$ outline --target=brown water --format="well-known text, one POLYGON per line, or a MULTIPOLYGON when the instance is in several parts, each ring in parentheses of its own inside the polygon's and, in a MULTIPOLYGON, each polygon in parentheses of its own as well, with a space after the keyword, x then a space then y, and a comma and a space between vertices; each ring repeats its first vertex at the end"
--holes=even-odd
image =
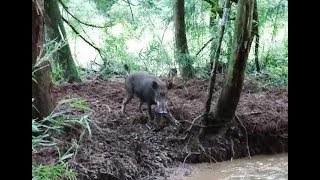
POLYGON ((249 158, 239 159, 231 161, 227 161, 219 163, 215 163, 211 164, 207 163, 197 164, 193 166, 193 171, 191 177, 185 178, 188 180, 221 180, 243 180, 247 179, 254 180, 262 179, 279 180, 283 180, 288 179, 288 153, 284 154, 280 154, 271 156, 262 155, 258 156, 253 156, 250 160, 249 158))
POLYGON ((226 161, 217 163, 207 163, 195 164, 191 165, 192 171, 190 175, 182 177, 177 174, 172 176, 168 179, 199 180, 288 180, 288 153, 272 155, 264 155, 254 156, 250 158, 252 159, 246 158, 238 159, 230 161, 226 161))

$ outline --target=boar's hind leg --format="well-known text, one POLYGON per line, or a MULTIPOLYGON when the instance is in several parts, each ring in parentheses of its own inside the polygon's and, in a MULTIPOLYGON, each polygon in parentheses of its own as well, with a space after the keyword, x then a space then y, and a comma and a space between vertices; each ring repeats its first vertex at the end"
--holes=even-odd
POLYGON ((132 93, 128 93, 123 101, 121 111, 122 109, 122 113, 125 114, 126 113, 125 110, 126 105, 131 101, 134 95, 132 93))

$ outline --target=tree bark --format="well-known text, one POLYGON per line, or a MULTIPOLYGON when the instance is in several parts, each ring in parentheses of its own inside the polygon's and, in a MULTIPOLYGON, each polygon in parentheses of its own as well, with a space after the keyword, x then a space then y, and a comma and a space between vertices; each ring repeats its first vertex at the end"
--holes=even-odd
POLYGON ((252 27, 252 23, 254 4, 254 0, 239 0, 238 2, 236 23, 235 26, 235 32, 234 39, 233 54, 228 69, 227 77, 218 100, 214 113, 214 117, 225 122, 230 122, 234 117, 237 106, 239 101, 244 79, 244 73, 246 65, 252 42, 252 33, 251 35, 252 27))
POLYGON ((79 82, 81 81, 76 68, 67 39, 66 32, 63 23, 62 18, 58 4, 57 0, 44 0, 45 16, 46 32, 49 40, 52 41, 61 42, 63 39, 66 44, 57 51, 54 56, 55 60, 58 64, 60 64, 64 71, 64 77, 66 81, 71 83, 75 82, 79 82))
POLYGON ((253 15, 252 30, 253 35, 252 37, 256 36, 255 37, 255 63, 257 72, 260 72, 259 57, 259 29, 258 25, 259 21, 257 7, 257 0, 254 0, 254 10, 253 15))
MULTIPOLYGON (((204 123, 208 126, 223 122, 225 123, 229 122, 234 119, 236 109, 239 101, 242 88, 243 84, 245 67, 252 42, 251 32, 252 30, 252 20, 254 5, 254 0, 239 0, 238 2, 236 22, 235 23, 235 32, 234 39, 233 52, 231 60, 229 64, 226 80, 224 84, 213 114, 212 118, 208 118, 204 123)), ((206 128, 204 132, 202 128, 199 135, 205 134, 210 132, 210 128, 206 128)))
POLYGON ((187 41, 185 27, 185 15, 184 4, 184 0, 175 0, 175 48, 176 52, 175 53, 177 61, 179 64, 182 77, 187 78, 191 78, 193 75, 191 60, 189 56, 187 41))
MULTIPOLYGON (((32 96, 34 99, 32 111, 32 119, 40 119, 48 115, 51 111, 53 107, 53 101, 50 95, 50 68, 49 63, 46 61, 41 64, 41 66, 45 67, 33 73, 36 81, 32 80, 32 96)), ((34 66, 37 61, 37 57, 39 56, 41 51, 43 47, 44 38, 43 9, 44 9, 43 4, 43 0, 33 0, 32 3, 32 68, 34 72, 34 66)))
POLYGON ((231 58, 232 53, 232 49, 233 39, 232 32, 230 31, 228 31, 228 39, 229 37, 228 42, 228 48, 227 53, 228 51, 227 58, 227 62, 228 60, 227 65, 228 65, 231 58))

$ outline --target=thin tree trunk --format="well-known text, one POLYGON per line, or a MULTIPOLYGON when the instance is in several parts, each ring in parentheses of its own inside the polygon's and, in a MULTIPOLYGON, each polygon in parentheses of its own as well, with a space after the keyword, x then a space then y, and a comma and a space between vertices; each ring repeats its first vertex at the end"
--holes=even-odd
POLYGON ((227 32, 228 34, 228 39, 229 37, 228 42, 229 40, 228 45, 227 49, 228 48, 227 62, 228 60, 227 65, 228 65, 230 61, 232 53, 233 38, 232 32, 231 29, 231 21, 227 22, 229 23, 228 28, 229 26, 229 31, 227 32))
MULTIPOLYGON (((40 119, 48 115, 53 107, 53 103, 52 99, 50 95, 50 68, 49 63, 46 61, 39 65, 44 67, 34 73, 35 82, 33 79, 32 82, 32 98, 34 98, 33 106, 32 111, 32 119, 40 119)), ((34 66, 37 62, 37 58, 42 50, 43 46, 44 38, 43 8, 43 0, 33 0, 32 3, 32 68, 34 72, 34 66)))
POLYGON ((71 83, 74 82, 79 82, 81 81, 76 68, 67 39, 66 32, 63 23, 62 18, 58 4, 57 0, 44 0, 45 14, 46 32, 50 41, 54 40, 55 41, 60 43, 63 39, 66 43, 62 48, 57 51, 54 57, 55 57, 56 62, 61 65, 64 71, 64 79, 71 83))
MULTIPOLYGON (((209 56, 210 62, 209 60, 210 68, 210 73, 213 68, 214 63, 214 59, 216 52, 215 52, 217 45, 218 44, 216 39, 213 39, 212 43, 211 41, 211 48, 209 56)), ((213 33, 212 34, 214 37, 213 33)))
POLYGON ((209 60, 210 71, 210 73, 213 68, 213 64, 215 53, 215 52, 217 45, 217 40, 215 36, 215 32, 216 33, 214 30, 216 15, 212 13, 214 7, 215 8, 217 9, 217 7, 215 7, 211 6, 212 11, 211 9, 210 20, 210 26, 209 26, 212 37, 214 37, 214 38, 211 43, 211 45, 209 57, 210 61, 209 60))
POLYGON ((255 37, 255 63, 257 72, 260 72, 259 57, 258 59, 259 53, 259 29, 258 25, 259 21, 257 7, 257 0, 254 0, 254 7, 253 18, 253 22, 252 24, 253 28, 252 32, 255 37))
POLYGON ((175 0, 175 45, 176 51, 175 53, 177 61, 179 64, 182 77, 187 78, 191 78, 193 75, 192 66, 189 55, 187 41, 185 29, 185 15, 184 4, 184 0, 175 0))
MULTIPOLYGON (((217 47, 219 43, 219 36, 218 38, 214 38, 214 39, 211 44, 211 48, 209 56, 210 62, 210 74, 214 66, 214 61, 216 54, 217 47)), ((218 21, 221 21, 223 18, 224 9, 220 7, 219 8, 219 4, 218 0, 214 0, 216 1, 212 1, 211 6, 212 9, 211 10, 212 12, 217 11, 218 11, 218 15, 219 19, 218 21)), ((214 29, 214 24, 213 21, 211 26, 210 26, 212 37, 214 37, 216 33, 216 32, 214 29)), ((223 72, 222 71, 222 68, 218 68, 216 71, 219 73, 223 72)), ((224 0, 220 0, 220 4, 224 4, 225 1, 224 0)), ((219 63, 221 62, 217 62, 218 63, 217 65, 218 67, 222 67, 223 66, 219 63)), ((221 28, 221 26, 217 25, 220 26, 217 28, 221 28)), ((214 17, 216 17, 215 15, 214 17)), ((230 4, 231 6, 231 3, 230 4)))
POLYGON ((209 83, 208 91, 206 100, 205 105, 204 119, 206 119, 208 118, 208 114, 210 110, 212 97, 214 87, 216 76, 217 67, 221 49, 221 45, 224 34, 225 26, 226 22, 228 19, 229 12, 230 10, 231 4, 230 0, 225 0, 225 6, 222 19, 220 26, 219 37, 218 42, 215 53, 214 60, 214 65, 212 70, 211 71, 211 75, 209 83))
POLYGON ((259 58, 259 36, 257 33, 255 41, 255 63, 257 72, 260 72, 261 68, 260 70, 259 60, 258 56, 259 58))

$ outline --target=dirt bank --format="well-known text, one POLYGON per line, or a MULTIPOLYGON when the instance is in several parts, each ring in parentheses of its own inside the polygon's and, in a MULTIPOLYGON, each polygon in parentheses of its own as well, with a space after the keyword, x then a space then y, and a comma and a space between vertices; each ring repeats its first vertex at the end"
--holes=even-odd
MULTIPOLYGON (((184 162, 189 163, 230 160, 230 158, 237 158, 247 156, 248 154, 245 131, 248 134, 248 143, 251 155, 263 153, 279 153, 288 151, 287 137, 288 127, 288 104, 287 90, 279 88, 265 89, 258 88, 253 82, 245 82, 236 114, 238 115, 240 121, 235 121, 233 125, 227 128, 225 133, 209 140, 201 141, 202 149, 194 135, 200 129, 195 127, 190 131, 185 131, 191 124, 183 123, 176 125, 169 121, 161 121, 157 118, 159 124, 146 124, 148 116, 138 113, 138 100, 134 99, 127 106, 128 115, 124 116, 120 114, 121 103, 125 94, 122 80, 109 81, 95 81, 72 85, 54 86, 53 95, 59 99, 70 97, 84 97, 95 113, 92 119, 102 130, 92 127, 92 138, 85 134, 82 139, 73 164, 77 171, 80 179, 163 179, 171 174, 168 168, 180 165, 184 162), (243 123, 245 130, 241 124, 243 123)), ((191 121, 202 113, 207 81, 199 79, 191 79, 183 85, 182 80, 176 80, 173 89, 168 93, 171 100, 169 104, 173 117, 178 120, 186 120, 191 121)), ((221 89, 221 81, 218 81, 218 86, 215 91, 213 101, 213 106, 221 89)), ((56 154, 47 152, 47 162, 50 161, 50 156, 56 154)), ((37 156, 43 157, 40 150, 37 156)), ((146 114, 146 106, 142 107, 146 114)), ((199 119, 194 122, 199 124, 199 119)))

